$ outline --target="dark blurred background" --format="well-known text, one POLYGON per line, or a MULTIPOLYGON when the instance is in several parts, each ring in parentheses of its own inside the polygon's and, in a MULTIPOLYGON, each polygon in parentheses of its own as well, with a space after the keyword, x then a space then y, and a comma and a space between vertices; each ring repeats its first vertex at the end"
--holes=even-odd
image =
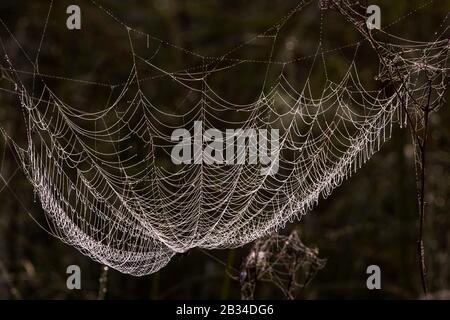
MULTIPOLYGON (((300 221, 291 225, 287 229, 299 228, 302 240, 308 247, 318 247, 321 257, 327 259, 327 264, 297 297, 304 299, 327 298, 417 298, 421 296, 420 280, 416 249, 417 222, 418 218, 413 153, 409 131, 395 127, 393 137, 368 163, 300 221), (380 265, 382 273, 382 290, 369 291, 366 287, 366 267, 372 264, 380 265)), ((32 217, 40 221, 44 215, 30 185, 18 167, 11 152, 2 142, 2 175, 8 183, 0 182, 0 299, 97 299, 101 266, 82 255, 75 249, 62 243, 41 229, 32 217), (69 291, 66 287, 66 267, 73 264, 80 265, 82 272, 82 290, 69 291)), ((181 47, 210 56, 218 56, 246 40, 251 35, 263 32, 298 5, 299 1, 289 0, 232 1, 228 0, 196 0, 120 1, 104 0, 99 3, 129 25, 165 40, 175 46, 161 49, 156 61, 173 71, 197 63, 191 55, 176 48, 181 47)), ((129 43, 121 26, 88 0, 78 1, 54 2, 47 31, 49 42, 44 42, 40 63, 43 73, 108 83, 121 83, 128 76, 130 61, 129 43), (66 9, 69 4, 78 4, 82 11, 82 30, 70 33, 65 26, 66 9)), ((238 274, 242 260, 248 254, 249 245, 239 249, 206 251, 195 249, 176 257, 158 273, 137 278, 109 269, 106 299, 163 299, 240 298, 240 283, 229 277, 228 273, 238 274)), ((434 294, 450 291, 450 202, 450 108, 445 106, 432 116, 428 154, 426 189, 427 207, 425 241, 430 291, 434 294)), ((383 27, 392 24, 388 31, 404 38, 422 41, 433 40, 433 34, 441 23, 450 23, 445 18, 450 9, 450 1, 407 0, 391 1, 368 1, 381 6, 383 27)), ((0 2, 0 17, 25 49, 32 55, 39 45, 49 7, 50 1, 5 0, 0 2)), ((293 17, 283 34, 285 47, 277 47, 276 57, 281 60, 290 60, 314 53, 320 33, 320 13, 314 0, 301 15, 293 17)), ((356 33, 345 27, 343 19, 332 13, 323 13, 323 35, 326 47, 334 48, 359 40, 356 33)), ((8 93, 0 92, 0 125, 24 145, 23 120, 16 101, 8 93)), ((53 88, 75 105, 98 102, 105 98, 97 89, 57 79, 49 79, 53 88)), ((240 77, 233 77, 231 82, 219 79, 221 92, 230 96, 240 88, 245 92, 255 92, 261 80, 258 71, 250 69, 240 77)), ((378 67, 370 54, 357 57, 363 83, 374 83, 372 71, 378 67)), ((161 81, 144 88, 160 102, 174 94, 161 81)), ((272 284, 257 286, 256 298, 282 298, 281 292, 272 284)), ((331 76, 344 68, 339 61, 332 62, 331 76)), ((243 103, 252 97, 244 95, 234 98, 243 103)), ((259 51, 254 48, 247 54, 258 57, 259 51)))

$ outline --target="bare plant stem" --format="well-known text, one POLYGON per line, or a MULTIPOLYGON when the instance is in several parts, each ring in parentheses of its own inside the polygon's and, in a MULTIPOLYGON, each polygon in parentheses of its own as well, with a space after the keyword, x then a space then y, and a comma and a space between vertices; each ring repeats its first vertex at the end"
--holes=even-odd
POLYGON ((417 250, 419 258, 419 263, 421 279, 422 287, 423 291, 426 296, 428 295, 427 276, 427 271, 425 259, 425 251, 423 239, 424 234, 425 212, 425 170, 426 158, 425 153, 422 146, 416 146, 417 150, 418 149, 416 157, 418 158, 416 161, 417 183, 418 202, 419 208, 419 220, 418 229, 417 246, 417 250))
POLYGON ((235 250, 231 249, 230 249, 228 253, 227 262, 224 278, 221 291, 221 299, 224 300, 228 299, 230 291, 230 286, 231 280, 230 275, 232 271, 235 258, 235 250))
POLYGON ((99 282, 98 300, 105 300, 105 299, 107 292, 108 273, 109 269, 107 266, 102 266, 100 275, 99 282))
POLYGON ((427 103, 424 107, 423 122, 423 127, 422 132, 415 131, 414 128, 411 128, 415 145, 415 163, 416 177, 418 201, 419 213, 418 235, 417 242, 417 250, 419 258, 419 264, 422 286, 426 299, 428 295, 427 272, 425 257, 425 250, 423 238, 424 234, 425 215, 426 211, 425 193, 426 165, 426 151, 428 135, 430 104, 432 87, 430 82, 430 86, 427 103))
POLYGON ((158 300, 159 298, 159 291, 160 281, 160 277, 159 273, 154 273, 156 274, 153 274, 151 285, 151 299, 154 300, 158 300))

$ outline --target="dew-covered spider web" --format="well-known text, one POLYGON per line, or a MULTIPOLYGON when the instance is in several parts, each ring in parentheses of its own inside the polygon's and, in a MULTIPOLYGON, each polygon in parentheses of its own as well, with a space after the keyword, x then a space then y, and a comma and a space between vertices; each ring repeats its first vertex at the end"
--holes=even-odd
POLYGON ((258 282, 266 282, 274 284, 282 291, 284 296, 290 299, 294 299, 296 291, 305 287, 311 280, 319 270, 325 266, 326 260, 318 257, 318 249, 314 248, 309 248, 303 244, 298 231, 295 230, 287 236, 277 234, 255 241, 248 255, 243 261, 239 278, 241 285, 241 298, 244 300, 253 300, 255 297, 255 290, 258 282))
POLYGON ((171 27, 153 32, 130 24, 104 2, 91 0, 84 2, 82 31, 65 31, 64 1, 52 2, 40 29, 31 35, 14 33, 7 21, 0 20, 2 50, 0 91, 11 110, 23 117, 23 127, 2 129, 5 140, 13 149, 42 206, 51 233, 95 260, 125 273, 143 275, 158 271, 176 254, 195 248, 213 249, 238 247, 284 227, 286 223, 299 219, 363 165, 391 135, 394 125, 405 126, 413 117, 420 126, 420 103, 428 99, 435 101, 442 99, 448 79, 449 38, 447 14, 427 41, 408 40, 395 33, 395 27, 415 15, 411 11, 380 30, 368 30, 366 23, 366 5, 355 1, 300 1, 273 21, 270 27, 252 27, 223 37, 220 52, 217 36, 208 34, 208 30, 191 28, 206 35, 187 43, 171 27), (279 148, 273 151, 279 159, 279 170, 273 174, 261 174, 262 164, 175 164, 171 161, 172 131, 182 127, 193 133, 195 121, 202 121, 202 131, 212 128, 237 130, 234 140, 246 129, 279 129, 279 148), (99 27, 101 22, 109 25, 107 29, 99 27))

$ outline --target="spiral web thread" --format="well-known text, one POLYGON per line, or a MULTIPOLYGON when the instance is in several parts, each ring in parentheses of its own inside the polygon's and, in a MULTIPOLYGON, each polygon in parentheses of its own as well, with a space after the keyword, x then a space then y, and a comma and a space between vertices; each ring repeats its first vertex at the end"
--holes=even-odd
MULTIPOLYGON (((197 247, 207 249, 238 247, 284 227, 286 223, 300 218, 315 206, 321 197, 326 197, 370 158, 391 135, 393 124, 406 125, 406 113, 421 117, 416 102, 427 98, 431 81, 434 99, 441 99, 445 91, 448 72, 449 39, 444 38, 448 30, 445 19, 432 42, 417 42, 399 38, 384 31, 369 31, 365 25, 365 9, 358 2, 331 1, 302 1, 274 26, 221 56, 206 56, 170 43, 130 27, 97 2, 91 1, 99 12, 113 19, 128 35, 133 62, 127 81, 118 85, 40 74, 39 60, 26 59, 33 71, 28 73, 32 80, 24 80, 24 71, 15 68, 7 53, 6 40, 1 39, 5 57, 1 65, 2 76, 1 91, 18 97, 26 124, 28 146, 22 147, 3 129, 4 138, 13 144, 23 169, 44 209, 51 233, 93 259, 122 272, 137 275, 153 273, 165 266, 175 254, 197 247), (173 166, 170 162, 171 132, 179 127, 192 131, 194 121, 202 121, 204 130, 211 128, 280 129, 279 170, 275 175, 261 175, 261 165, 247 164, 229 166, 214 164, 189 164, 173 166), (285 25, 305 10, 337 10, 359 33, 360 40, 352 44, 326 50, 322 46, 323 30, 314 54, 286 61, 275 60, 272 54, 278 37, 285 25), (249 103, 238 103, 218 93, 210 84, 210 78, 242 65, 262 64, 267 68, 258 98, 249 103), (77 82, 89 86, 110 88, 110 95, 106 106, 94 112, 88 112, 67 103, 46 82, 50 79, 62 82, 77 82), (174 110, 168 111, 153 103, 143 87, 161 79, 185 89, 191 97, 174 110), (363 44, 369 44, 379 57, 378 87, 367 89, 360 79, 356 56, 363 44), (152 62, 162 48, 179 51, 200 61, 196 66, 174 71, 152 62), (338 80, 330 79, 327 72, 328 61, 345 49, 353 50, 353 59, 347 62, 347 69, 338 80), (239 56, 239 50, 261 39, 268 40, 269 59, 264 60, 239 56), (138 36, 158 45, 156 51, 149 56, 141 56, 135 48, 138 36), (292 80, 292 70, 301 63, 308 65, 307 76, 301 85, 292 80), (317 74, 324 79, 319 95, 311 79, 317 74), (142 66, 159 73, 155 76, 143 77, 142 66)), ((14 38, 2 20, 3 28, 14 38)))

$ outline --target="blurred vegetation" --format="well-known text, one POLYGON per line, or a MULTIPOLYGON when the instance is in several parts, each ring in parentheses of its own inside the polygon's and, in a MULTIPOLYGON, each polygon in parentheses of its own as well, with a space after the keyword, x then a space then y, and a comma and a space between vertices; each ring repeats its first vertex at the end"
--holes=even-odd
MULTIPOLYGON (((416 248, 417 203, 411 141, 408 131, 396 128, 392 139, 359 171, 299 222, 290 225, 287 229, 299 228, 302 240, 308 246, 320 248, 320 257, 327 259, 327 265, 297 298, 418 298, 421 294, 416 248), (378 264, 382 271, 382 290, 369 291, 366 287, 366 266, 378 264)), ((12 153, 2 143, 1 148, 4 157, 2 177, 12 177, 7 186, 2 181, 0 188, 0 298, 7 299, 95 299, 97 294, 102 267, 43 231, 31 217, 45 224, 44 214, 33 194, 33 190, 18 168, 12 153), (66 266, 78 264, 82 271, 82 290, 69 291, 66 287, 66 266)), ((222 0, 174 0, 122 1, 104 0, 100 3, 128 24, 175 45, 210 56, 217 56, 243 42, 250 36, 265 31, 299 3, 293 0, 264 0, 252 1, 222 0)), ((131 58, 125 32, 88 0, 55 1, 47 32, 51 41, 41 56, 41 73, 108 83, 121 83, 128 74, 131 58), (70 32, 65 28, 66 6, 77 3, 82 9, 82 31, 70 32)), ((249 251, 249 245, 235 250, 202 251, 197 249, 175 257, 167 267, 155 274, 137 278, 109 270, 107 299, 240 298, 239 282, 229 278, 225 269, 238 276, 241 262, 249 251)), ((425 241, 431 293, 450 290, 450 202, 450 108, 446 106, 432 115, 427 173, 427 211, 425 241)), ((382 25, 394 24, 388 31, 404 38, 424 41, 429 40, 450 9, 449 1, 404 0, 396 1, 369 1, 382 7, 382 25)), ((0 17, 32 56, 39 45, 50 1, 9 0, 0 2, 0 17)), ((304 15, 291 19, 281 36, 286 45, 276 47, 275 57, 279 60, 289 60, 315 53, 321 22, 320 12, 314 8, 307 8, 304 15)), ((234 99, 240 103, 248 101, 260 86, 262 66, 251 66, 245 73, 216 80, 217 90, 228 96, 240 92, 234 99)), ((78 106, 102 103, 105 95, 99 89, 54 79, 49 83, 72 104, 78 106)), ((330 13, 324 13, 323 31, 326 47, 333 48, 358 41, 356 33, 344 27, 342 20, 330 13)), ((24 144, 23 122, 17 104, 9 95, 0 92, 0 122, 7 132, 12 132, 24 144)), ((178 50, 166 50, 155 59, 174 70, 198 63, 195 58, 178 50)), ((172 87, 160 80, 145 85, 144 90, 162 106, 173 99, 172 87)), ((361 54, 358 58, 361 80, 369 86, 377 86, 373 78, 374 56, 361 54)), ((280 291, 272 285, 259 286, 256 298, 282 298, 280 291)), ((330 58, 329 78, 336 77, 346 70, 340 59, 330 58)), ((246 53, 257 59, 262 53, 256 47, 246 53)), ((309 65, 293 65, 300 70, 309 70, 309 65)))

